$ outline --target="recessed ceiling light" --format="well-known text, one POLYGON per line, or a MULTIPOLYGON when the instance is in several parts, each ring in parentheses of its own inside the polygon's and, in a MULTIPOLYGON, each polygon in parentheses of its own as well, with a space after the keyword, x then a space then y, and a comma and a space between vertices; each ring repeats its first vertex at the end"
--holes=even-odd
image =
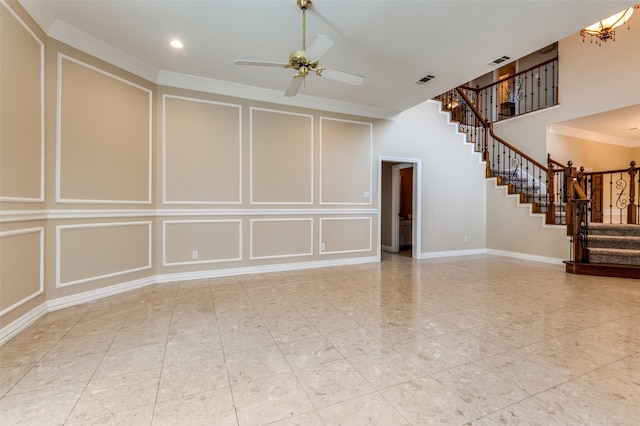
POLYGON ((170 42, 171 47, 178 48, 178 49, 183 48, 184 45, 183 44, 180 40, 176 39, 175 39, 170 42))

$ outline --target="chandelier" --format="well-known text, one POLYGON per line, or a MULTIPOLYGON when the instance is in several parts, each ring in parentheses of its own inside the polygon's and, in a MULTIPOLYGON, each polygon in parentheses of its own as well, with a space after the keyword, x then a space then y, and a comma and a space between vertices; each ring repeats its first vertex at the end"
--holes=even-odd
POLYGON ((628 22, 635 8, 640 6, 634 6, 600 21, 581 30, 580 34, 584 40, 587 35, 590 36, 592 44, 594 36, 597 39, 596 44, 600 45, 610 39, 615 42, 615 29, 628 22))

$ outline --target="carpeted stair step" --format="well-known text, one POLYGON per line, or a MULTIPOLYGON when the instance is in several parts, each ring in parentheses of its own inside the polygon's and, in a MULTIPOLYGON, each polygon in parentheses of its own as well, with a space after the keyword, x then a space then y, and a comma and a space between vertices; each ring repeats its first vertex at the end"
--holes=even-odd
POLYGON ((589 223, 588 227, 589 231, 589 235, 631 236, 640 237, 640 225, 618 224, 609 224, 593 223, 589 223))
POLYGON ((616 236, 602 235, 588 235, 588 248, 608 248, 617 249, 640 250, 640 237, 630 236, 622 236, 614 235, 616 236))
POLYGON ((640 250, 619 249, 601 248, 589 248, 589 262, 596 264, 610 264, 625 265, 640 266, 640 250))

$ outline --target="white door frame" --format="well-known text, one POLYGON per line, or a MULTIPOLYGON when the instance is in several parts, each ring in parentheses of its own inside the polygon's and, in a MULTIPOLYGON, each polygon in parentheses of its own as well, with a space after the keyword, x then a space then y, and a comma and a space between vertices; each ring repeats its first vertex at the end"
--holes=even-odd
MULTIPOLYGON (((401 190, 400 171, 401 170, 414 167, 414 163, 401 163, 392 165, 392 205, 391 214, 392 218, 391 235, 391 252, 399 252, 399 228, 400 219, 399 215, 400 211, 400 194, 401 190)), ((412 221, 412 231, 413 229, 413 219, 412 221)), ((412 244, 413 242, 413 234, 412 236, 412 244)))
MULTIPOLYGON (((382 156, 381 154, 378 158, 378 214, 379 218, 378 225, 378 238, 381 238, 381 225, 382 181, 382 162, 389 162, 401 163, 392 166, 392 230, 391 243, 392 251, 399 252, 399 170, 405 168, 413 167, 413 184, 412 207, 412 258, 420 258, 421 252, 421 208, 422 181, 421 158, 382 156)), ((381 242, 379 239, 378 244, 378 256, 380 256, 381 246, 381 242)))

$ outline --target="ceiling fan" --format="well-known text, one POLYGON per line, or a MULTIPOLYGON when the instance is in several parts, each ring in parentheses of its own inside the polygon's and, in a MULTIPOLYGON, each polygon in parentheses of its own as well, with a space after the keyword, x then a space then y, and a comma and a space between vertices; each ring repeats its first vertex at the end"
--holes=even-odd
POLYGON ((238 65, 248 65, 274 67, 289 68, 299 71, 293 77, 284 94, 287 97, 295 96, 307 75, 312 72, 324 77, 334 80, 354 85, 361 85, 364 81, 364 77, 359 75, 320 67, 318 63, 319 58, 327 52, 332 47, 334 43, 329 37, 318 34, 314 39, 308 49, 306 49, 306 11, 311 5, 311 0, 297 0, 297 5, 302 11, 302 49, 291 53, 288 63, 283 63, 263 61, 243 60, 235 60, 234 63, 238 65))

